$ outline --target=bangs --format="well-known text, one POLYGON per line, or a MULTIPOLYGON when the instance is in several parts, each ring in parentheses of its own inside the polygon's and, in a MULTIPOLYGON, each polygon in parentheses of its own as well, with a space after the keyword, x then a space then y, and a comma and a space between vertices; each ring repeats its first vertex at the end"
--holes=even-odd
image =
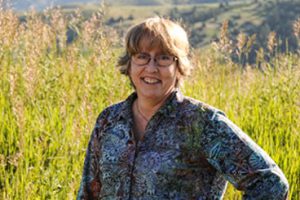
POLYGON ((138 52, 149 51, 150 51, 156 48, 157 49, 161 49, 162 52, 161 53, 167 54, 171 54, 171 51, 166 44, 166 42, 161 39, 163 38, 151 36, 143 36, 140 40, 137 48, 138 52))
POLYGON ((143 25, 137 27, 131 30, 131 33, 128 34, 126 39, 127 43, 127 50, 129 55, 133 55, 139 52, 141 52, 147 50, 151 50, 155 48, 157 48, 161 49, 163 53, 171 54, 176 56, 174 51, 172 51, 172 46, 170 37, 168 33, 165 29, 164 27, 152 27, 147 24, 143 24, 143 25))

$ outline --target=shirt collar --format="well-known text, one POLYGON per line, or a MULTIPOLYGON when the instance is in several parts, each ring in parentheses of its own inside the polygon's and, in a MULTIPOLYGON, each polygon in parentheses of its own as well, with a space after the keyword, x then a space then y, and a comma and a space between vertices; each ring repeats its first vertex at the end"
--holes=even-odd
POLYGON ((136 92, 132 92, 134 93, 130 94, 124 102, 125 103, 121 104, 121 108, 120 110, 118 119, 122 119, 120 118, 131 120, 133 119, 132 106, 133 103, 137 97, 137 93, 136 92))
POLYGON ((180 90, 179 89, 175 89, 177 90, 174 90, 166 100, 166 101, 157 112, 158 113, 159 113, 166 117, 176 117, 176 110, 178 109, 179 103, 181 103, 183 100, 183 96, 180 90))
MULTIPOLYGON (((184 97, 180 90, 179 89, 175 89, 177 90, 174 90, 166 100, 166 101, 157 112, 155 115, 158 114, 160 114, 166 117, 176 117, 176 110, 181 102, 183 101, 184 97)), ((133 119, 132 106, 133 103, 137 97, 137 93, 135 92, 134 92, 130 95, 129 95, 122 105, 119 114, 119 119, 123 118, 124 119, 131 120, 133 119)))

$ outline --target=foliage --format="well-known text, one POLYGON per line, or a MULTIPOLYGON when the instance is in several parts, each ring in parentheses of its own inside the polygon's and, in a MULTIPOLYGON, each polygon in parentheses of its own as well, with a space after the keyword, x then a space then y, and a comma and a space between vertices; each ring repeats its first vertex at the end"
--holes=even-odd
POLYGON ((297 43, 293 33, 292 25, 296 19, 300 17, 300 1, 253 1, 237 1, 237 3, 223 3, 218 6, 217 4, 213 4, 209 7, 204 7, 208 5, 193 5, 188 11, 179 9, 176 7, 172 9, 169 14, 172 19, 181 19, 184 23, 188 24, 192 34, 191 35, 192 44, 196 47, 202 46, 210 42, 209 41, 217 38, 216 33, 209 35, 209 29, 217 29, 225 21, 229 21, 228 31, 230 31, 231 35, 236 38, 240 33, 244 33, 248 35, 256 35, 257 43, 264 48, 268 48, 266 43, 268 35, 272 32, 277 32, 277 39, 281 42, 278 45, 278 50, 284 51, 289 50, 289 51, 297 49, 297 43), (201 29, 198 24, 205 24, 207 29, 201 29))
MULTIPOLYGON (((222 54, 223 54, 224 58, 230 61, 240 64, 243 68, 247 65, 254 64, 260 69, 263 62, 267 61, 273 66, 272 58, 277 56, 279 52, 278 48, 279 44, 278 38, 276 32, 273 31, 268 33, 266 40, 266 47, 265 47, 256 41, 258 35, 254 34, 250 36, 248 36, 241 31, 235 40, 229 32, 229 21, 224 21, 220 30, 220 36, 218 40, 212 43, 213 47, 222 54)), ((300 30, 299 26, 300 18, 295 20, 292 26, 297 43, 293 44, 298 47, 295 50, 295 52, 300 52, 300 39, 299 30, 300 30)))
MULTIPOLYGON (((77 11, 66 16, 58 9, 45 10, 44 16, 32 11, 21 22, 12 10, 0 9, 0 170, 0 199, 74 199, 79 186, 87 143, 97 115, 105 107, 126 98, 132 91, 128 80, 116 72, 115 65, 120 51, 114 48, 114 30, 105 26, 103 19, 105 12, 101 10, 85 21, 77 11), (76 33, 72 43, 68 43, 67 31, 71 29, 76 33)), ((265 149, 284 171, 290 183, 290 199, 300 199, 300 162, 298 158, 300 150, 299 128, 300 108, 300 81, 299 55, 290 53, 278 54, 269 62, 264 61, 260 70, 247 67, 242 70, 239 66, 226 61, 215 51, 195 52, 195 68, 193 75, 182 89, 184 94, 194 97, 224 110, 228 116, 265 149)), ((225 199, 237 199, 242 195, 231 187, 226 193, 225 199)))
MULTIPOLYGON (((300 1, 284 0, 279 1, 275 0, 262 1, 248 0, 223 1, 195 0, 176 1, 174 0, 163 1, 159 0, 149 2, 147 1, 125 0, 127 1, 104 1, 109 11, 106 13, 104 23, 117 29, 119 36, 123 37, 126 30, 132 25, 138 21, 154 15, 167 16, 173 19, 184 22, 189 30, 191 43, 195 48, 207 46, 218 37, 218 29, 225 20, 229 21, 229 30, 235 39, 241 32, 249 36, 255 34, 257 43, 266 50, 267 48, 267 38, 270 32, 276 32, 276 38, 278 41, 277 49, 281 51, 293 51, 297 49, 297 40, 293 34, 292 24, 296 19, 300 17, 300 1), (146 4, 152 4, 151 6, 146 4)), ((86 0, 77 0, 70 4, 63 4, 64 12, 69 12, 75 9, 81 10, 84 16, 90 16, 99 6, 99 4, 83 3, 86 0)), ((63 3, 58 0, 57 3, 63 3)))

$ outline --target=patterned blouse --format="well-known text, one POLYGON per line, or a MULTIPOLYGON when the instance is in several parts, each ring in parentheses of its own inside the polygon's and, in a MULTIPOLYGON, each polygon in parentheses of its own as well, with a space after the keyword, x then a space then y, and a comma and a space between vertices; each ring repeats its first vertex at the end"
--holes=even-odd
POLYGON ((83 176, 77 199, 134 200, 164 200, 168 199, 185 200, 193 199, 202 200, 209 200, 222 199, 228 181, 236 188, 244 192, 243 199, 255 200, 264 199, 280 200, 287 198, 288 188, 288 182, 280 169, 268 155, 220 111, 208 105, 188 97, 183 96, 180 91, 174 91, 163 105, 150 120, 146 127, 144 139, 136 142, 132 133, 133 121, 132 105, 137 96, 135 92, 124 101, 108 107, 99 115, 89 143, 84 164, 83 176))

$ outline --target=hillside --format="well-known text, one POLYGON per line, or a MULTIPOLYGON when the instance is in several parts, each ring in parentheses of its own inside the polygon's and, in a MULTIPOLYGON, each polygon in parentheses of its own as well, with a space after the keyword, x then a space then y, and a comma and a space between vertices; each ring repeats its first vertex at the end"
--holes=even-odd
MULTIPOLYGON (((240 33, 244 33, 248 36, 254 35, 256 36, 254 52, 261 47, 267 48, 268 35, 272 32, 276 32, 277 48, 283 51, 297 49, 297 42, 293 33, 292 24, 296 19, 300 17, 300 0, 266 0, 268 1, 256 0, 224 1, 190 0, 181 1, 173 0, 164 1, 160 0, 151 1, 143 0, 135 0, 117 1, 107 0, 104 5, 104 23, 118 33, 120 39, 123 37, 128 27, 148 17, 157 15, 161 16, 165 16, 182 22, 190 34, 190 41, 194 48, 200 48, 205 47, 218 39, 221 26, 223 22, 227 20, 229 25, 228 29, 230 38, 233 42, 237 41, 237 37, 240 33)), ((75 10, 79 9, 84 17, 87 18, 100 9, 100 4, 94 2, 98 0, 56 0, 54 4, 60 4, 65 13, 74 13, 75 10)), ((46 1, 40 0, 38 5, 46 5, 46 1)), ((24 5, 25 3, 34 2, 32 1, 22 1, 24 5)), ((18 4, 16 0, 14 5, 21 5, 19 0, 18 4)), ((74 35, 72 28, 68 33, 74 35)))
MULTIPOLYGON (((218 0, 150 0, 152 1, 146 0, 104 0, 106 1, 100 0, 51 0, 53 1, 45 0, 38 0, 40 1, 32 0, 11 0, 14 9, 23 11, 27 10, 32 7, 33 7, 38 10, 42 10, 50 6, 61 6, 72 5, 76 4, 79 5, 94 4, 98 4, 102 2, 104 2, 109 5, 133 5, 137 6, 162 5, 178 5, 189 4, 210 3, 214 3, 221 2, 218 0)), ((230 2, 233 0, 226 0, 223 2, 230 2)))
MULTIPOLYGON (((270 32, 274 31, 280 47, 284 52, 288 47, 290 51, 297 48, 297 41, 293 34, 292 23, 300 17, 300 0, 279 1, 271 0, 266 1, 256 0, 244 0, 242 1, 230 1, 219 3, 205 3, 195 4, 173 5, 169 4, 165 5, 145 6, 134 6, 130 5, 124 6, 118 5, 106 5, 105 23, 109 26, 115 28, 122 37, 129 26, 147 17, 158 15, 161 16, 166 16, 182 22, 186 27, 190 35, 190 40, 194 47, 203 47, 208 45, 219 37, 219 33, 221 25, 224 21, 228 20, 229 24, 229 32, 233 42, 239 33, 244 33, 249 36, 256 34, 257 45, 266 47, 267 39, 270 32)), ((95 11, 95 6, 77 6, 84 10, 85 15, 89 15, 95 11)), ((70 11, 76 7, 74 4, 70 11)), ((71 8, 66 6, 66 9, 71 8)))

